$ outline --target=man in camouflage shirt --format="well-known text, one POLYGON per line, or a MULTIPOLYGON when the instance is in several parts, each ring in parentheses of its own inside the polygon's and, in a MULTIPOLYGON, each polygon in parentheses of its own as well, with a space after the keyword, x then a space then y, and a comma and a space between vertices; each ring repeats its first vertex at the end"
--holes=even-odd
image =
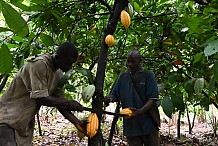
POLYGON ((57 107, 57 108, 63 116, 75 125, 77 129, 84 133, 86 133, 85 127, 86 123, 77 119, 70 111, 82 111, 83 109, 81 104, 74 100, 69 101, 64 98, 64 88, 58 88, 58 83, 63 75, 63 73, 71 69, 72 64, 76 62, 78 55, 77 49, 73 44, 69 42, 65 42, 58 47, 56 54, 50 55, 48 54, 35 56, 27 60, 27 62, 19 71, 15 76, 13 80, 8 88, 0 99, 0 146, 31 146, 32 144, 34 127, 35 117, 41 106, 57 107))

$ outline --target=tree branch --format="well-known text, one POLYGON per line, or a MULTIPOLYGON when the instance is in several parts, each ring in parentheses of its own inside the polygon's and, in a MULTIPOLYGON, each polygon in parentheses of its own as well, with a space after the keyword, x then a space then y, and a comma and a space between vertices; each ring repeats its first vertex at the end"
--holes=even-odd
MULTIPOLYGON (((2 75, 0 75, 2 80, 2 77, 3 77, 3 81, 1 82, 1 84, 0 84, 0 93, 3 89, 5 87, 5 85, 6 84, 9 76, 9 74, 6 74, 4 77, 2 75)), ((0 80, 1 81, 1 80, 0 80)))

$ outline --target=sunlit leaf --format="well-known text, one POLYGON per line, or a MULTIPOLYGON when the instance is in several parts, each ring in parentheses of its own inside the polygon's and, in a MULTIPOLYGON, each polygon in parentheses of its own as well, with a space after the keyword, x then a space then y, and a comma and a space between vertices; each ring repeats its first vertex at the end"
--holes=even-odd
POLYGON ((177 8, 177 12, 179 16, 180 15, 184 12, 183 11, 186 1, 182 1, 177 8))
POLYGON ((19 42, 23 42, 23 38, 20 36, 12 36, 12 39, 15 41, 19 42))
POLYGON ((41 4, 45 4, 49 1, 45 0, 31 0, 31 3, 41 4))
POLYGON ((45 46, 52 46, 53 45, 53 41, 52 37, 46 34, 42 33, 40 34, 40 38, 42 41, 44 45, 45 43, 45 46))
POLYGON ((29 8, 26 4, 25 6, 22 2, 19 2, 12 4, 19 8, 25 11, 29 11, 29 8))
POLYGON ((133 5, 134 9, 138 12, 140 12, 141 9, 138 3, 136 2, 134 2, 133 5))
POLYGON ((2 12, 6 22, 10 29, 16 34, 23 37, 27 36, 29 32, 29 29, 27 24, 23 17, 21 17, 21 15, 10 5, 3 1, 1 2, 2 4, 2 12))

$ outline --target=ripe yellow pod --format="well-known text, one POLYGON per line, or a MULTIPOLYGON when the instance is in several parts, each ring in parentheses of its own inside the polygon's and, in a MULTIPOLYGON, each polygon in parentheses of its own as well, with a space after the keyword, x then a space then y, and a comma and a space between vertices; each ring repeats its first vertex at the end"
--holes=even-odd
POLYGON ((125 108, 121 110, 120 113, 120 114, 124 114, 130 116, 132 116, 133 113, 132 110, 129 109, 129 108, 125 108))
POLYGON ((130 15, 124 10, 121 11, 121 16, 120 14, 122 24, 125 28, 126 29, 130 26, 131 20, 130 15))
POLYGON ((105 39, 105 43, 109 46, 115 45, 114 44, 114 39, 113 35, 108 34, 105 39))
POLYGON ((86 127, 87 133, 87 135, 91 138, 95 136, 97 132, 99 124, 98 118, 96 113, 92 113, 88 118, 88 123, 86 127))

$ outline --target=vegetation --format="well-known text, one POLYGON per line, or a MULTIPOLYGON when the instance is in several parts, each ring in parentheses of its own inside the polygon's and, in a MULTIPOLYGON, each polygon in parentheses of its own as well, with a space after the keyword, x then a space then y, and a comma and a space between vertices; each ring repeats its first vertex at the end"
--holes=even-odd
MULTIPOLYGON (((172 114, 178 111, 180 116, 190 111, 195 112, 195 107, 200 107, 208 112, 210 104, 218 108, 217 90, 218 72, 217 52, 218 38, 218 4, 216 0, 134 0, 130 1, 124 0, 30 0, 0 0, 1 20, 1 24, 0 31, 1 35, 0 62, 0 91, 4 92, 5 87, 9 78, 24 64, 26 58, 39 53, 53 53, 58 45, 65 41, 71 41, 76 45, 80 53, 77 63, 70 72, 67 72, 60 85, 66 87, 68 99, 81 99, 81 89, 90 84, 95 84, 95 92, 90 103, 93 107, 102 109, 103 105, 102 99, 105 94, 109 93, 112 84, 120 72, 125 70, 125 61, 127 52, 132 49, 139 49, 143 57, 143 67, 154 72, 158 81, 160 94, 160 105, 167 116, 171 118, 172 114), (130 3, 133 8, 130 27, 126 28, 122 25, 120 18, 120 14, 122 10, 127 9, 130 3), (113 35, 115 41, 113 45, 109 47, 105 42, 105 38, 108 34, 113 35)), ((89 140, 89 145, 103 145, 101 129, 96 136, 89 140)), ((103 115, 98 115, 99 119, 103 115)), ((212 120, 211 123, 217 123, 212 120)), ((190 131, 192 126, 190 122, 190 131)))

